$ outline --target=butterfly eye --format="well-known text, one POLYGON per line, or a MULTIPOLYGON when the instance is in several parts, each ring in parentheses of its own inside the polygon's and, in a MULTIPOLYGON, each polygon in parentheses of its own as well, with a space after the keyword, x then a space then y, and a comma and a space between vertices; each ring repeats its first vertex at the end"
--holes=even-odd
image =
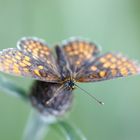
POLYGON ((75 87, 75 85, 73 81, 70 80, 65 83, 65 87, 67 87, 71 89, 74 89, 75 87))
POLYGON ((73 81, 69 81, 69 83, 68 83, 70 88, 74 89, 75 85, 73 81))

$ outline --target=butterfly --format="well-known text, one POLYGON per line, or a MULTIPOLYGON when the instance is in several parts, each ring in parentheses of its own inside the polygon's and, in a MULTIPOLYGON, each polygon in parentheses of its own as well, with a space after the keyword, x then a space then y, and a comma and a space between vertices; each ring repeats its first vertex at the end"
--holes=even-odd
MULTIPOLYGON (((50 86, 57 85, 54 90, 55 94, 48 99, 43 96, 41 99, 42 101, 44 99, 43 103, 47 106, 53 102, 61 93, 70 94, 74 90, 76 86, 80 88, 77 84, 77 82, 95 82, 112 79, 120 77, 125 77, 129 75, 135 75, 140 73, 140 67, 135 61, 131 60, 124 56, 119 53, 113 53, 109 52, 102 55, 99 47, 95 43, 88 41, 80 39, 70 39, 63 41, 59 44, 55 46, 55 56, 52 51, 48 46, 48 45, 44 40, 33 37, 25 37, 19 40, 17 44, 17 48, 13 48, 5 49, 0 52, 0 71, 18 76, 29 77, 34 78, 34 79, 48 83, 50 86)), ((101 103, 100 101, 97 102, 101 103)))

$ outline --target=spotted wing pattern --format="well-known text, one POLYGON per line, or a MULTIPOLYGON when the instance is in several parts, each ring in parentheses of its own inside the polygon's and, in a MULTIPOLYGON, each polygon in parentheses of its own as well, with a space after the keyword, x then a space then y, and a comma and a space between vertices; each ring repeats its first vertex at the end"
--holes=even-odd
POLYGON ((82 82, 93 82, 105 80, 112 79, 119 77, 122 77, 130 75, 134 75, 140 73, 140 66, 135 62, 125 57, 120 54, 107 53, 107 54, 101 56, 97 58, 88 66, 83 69, 85 70, 80 71, 78 76, 77 74, 77 81, 82 82))
POLYGON ((0 52, 0 71, 15 75, 19 76, 30 77, 40 80, 44 81, 53 82, 58 82, 59 78, 58 76, 53 73, 41 63, 33 58, 34 57, 25 54, 17 49, 16 49, 10 48, 12 49, 6 49, 0 52))
POLYGON ((26 37, 24 38, 23 38, 19 41, 18 41, 17 45, 18 49, 24 52, 24 53, 32 55, 34 58, 35 59, 36 59, 43 62, 45 66, 46 64, 48 68, 49 66, 54 72, 58 74, 59 73, 58 71, 58 67, 54 58, 51 51, 48 47, 47 43, 44 40, 33 37, 26 37))
POLYGON ((74 40, 70 39, 72 40, 64 41, 62 44, 62 46, 66 56, 67 56, 68 61, 73 72, 73 73, 77 73, 87 61, 91 61, 98 55, 100 51, 99 50, 95 44, 90 42, 77 39, 74 40))

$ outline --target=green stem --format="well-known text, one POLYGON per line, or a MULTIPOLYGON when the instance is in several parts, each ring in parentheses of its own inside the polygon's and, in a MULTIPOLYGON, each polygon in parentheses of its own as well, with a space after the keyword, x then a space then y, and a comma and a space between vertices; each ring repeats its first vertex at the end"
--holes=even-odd
POLYGON ((25 91, 17 86, 17 85, 14 84, 8 80, 4 79, 6 78, 0 77, 0 89, 7 93, 8 94, 14 96, 19 97, 27 101, 28 99, 28 95, 27 97, 26 91, 25 91))
MULTIPOLYGON (((56 122, 56 119, 56 118, 52 116, 48 116, 42 117, 44 116, 40 114, 36 111, 33 111, 29 118, 25 131, 24 135, 23 140, 43 140, 45 135, 49 128, 52 123, 56 122)), ((73 125, 67 122, 63 121, 57 121, 58 122, 54 124, 56 125, 52 125, 57 131, 58 132, 65 136, 66 139, 69 140, 86 140, 85 136, 83 134, 80 130, 73 125)), ((27 101, 29 100, 28 96, 24 90, 20 88, 16 85, 9 81, 1 77, 0 78, 0 89, 4 91, 8 94, 19 97, 27 101)))
POLYGON ((54 129, 62 135, 63 134, 65 136, 66 140, 88 140, 86 138, 80 130, 80 129, 75 127, 72 123, 69 123, 65 121, 60 121, 52 127, 54 128, 54 129))
POLYGON ((46 117, 44 117, 40 114, 37 112, 33 110, 33 112, 31 114, 27 123, 27 125, 25 129, 25 134, 24 132, 23 140, 43 140, 45 135, 48 131, 51 123, 55 121, 55 118, 51 117, 50 118, 46 117))

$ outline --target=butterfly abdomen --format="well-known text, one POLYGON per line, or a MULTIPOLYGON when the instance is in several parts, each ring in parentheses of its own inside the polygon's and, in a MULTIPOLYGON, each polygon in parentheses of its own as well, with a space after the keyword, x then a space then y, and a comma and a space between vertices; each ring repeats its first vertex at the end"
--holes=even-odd
POLYGON ((47 101, 51 99, 54 95, 55 91, 62 85, 59 84, 51 83, 39 81, 36 81, 33 85, 30 92, 30 98, 33 106, 38 110, 45 115, 53 115, 58 116, 62 115, 67 111, 68 111, 71 106, 72 101, 73 97, 73 95, 71 94, 67 94, 68 91, 66 90, 61 91, 57 97, 55 97, 53 101, 49 104, 47 104, 47 101))

